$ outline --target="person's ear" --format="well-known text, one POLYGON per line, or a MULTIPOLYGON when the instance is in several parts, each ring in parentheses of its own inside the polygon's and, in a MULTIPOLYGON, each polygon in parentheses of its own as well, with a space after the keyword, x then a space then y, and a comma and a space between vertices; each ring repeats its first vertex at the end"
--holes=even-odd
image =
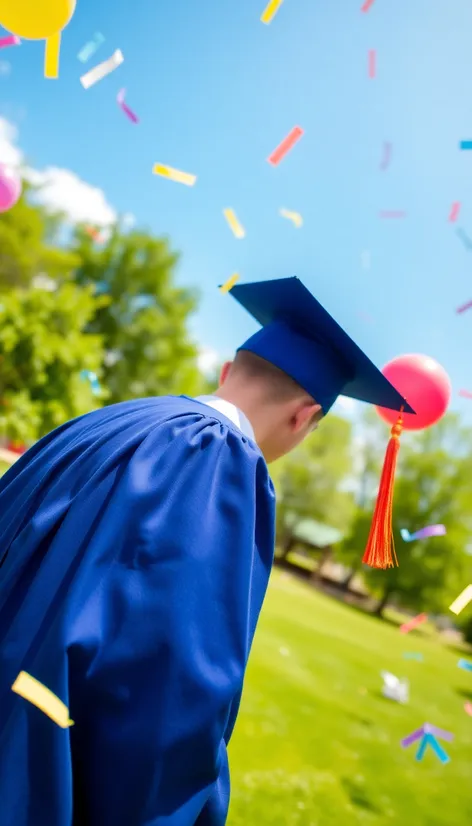
POLYGON ((292 418, 293 432, 296 433, 300 432, 315 416, 322 409, 320 404, 312 402, 303 402, 295 412, 292 418))
POLYGON ((223 365, 220 372, 220 386, 224 384, 228 375, 230 369, 233 362, 231 361, 226 361, 223 365))

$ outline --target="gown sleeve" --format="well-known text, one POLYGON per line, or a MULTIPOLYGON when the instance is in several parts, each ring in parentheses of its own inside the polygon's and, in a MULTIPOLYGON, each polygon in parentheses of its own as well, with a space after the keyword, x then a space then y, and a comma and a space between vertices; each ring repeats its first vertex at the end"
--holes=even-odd
POLYGON ((236 716, 249 651, 270 573, 274 536, 274 495, 267 468, 258 449, 239 432, 207 417, 197 422, 179 424, 171 438, 158 429, 146 438, 116 477, 116 487, 103 503, 103 515, 92 541, 95 547, 93 568, 87 567, 74 591, 72 621, 68 629, 69 705, 75 724, 70 730, 74 784, 74 826, 224 826, 229 802, 229 776, 226 747, 236 716))

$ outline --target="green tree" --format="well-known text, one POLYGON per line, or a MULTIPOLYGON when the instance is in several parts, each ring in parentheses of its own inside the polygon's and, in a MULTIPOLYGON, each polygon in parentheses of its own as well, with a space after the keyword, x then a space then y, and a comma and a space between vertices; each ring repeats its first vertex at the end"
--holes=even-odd
POLYGON ((69 276, 78 263, 78 259, 74 253, 57 243, 62 223, 61 216, 52 215, 39 205, 31 203, 32 188, 25 183, 23 193, 17 204, 10 210, 0 215, 0 292, 17 287, 29 287, 34 277, 44 273, 53 279, 65 280, 69 276))
POLYGON ((350 421, 330 414, 320 425, 319 430, 309 437, 290 454, 276 462, 270 472, 277 492, 277 531, 278 541, 287 548, 291 538, 290 530, 287 524, 287 514, 292 512, 300 518, 309 517, 343 531, 348 530, 353 511, 353 497, 346 484, 352 471, 351 448, 352 427, 350 421))
POLYGON ((92 290, 83 289, 69 283, 50 291, 35 288, 10 290, 1 295, 0 303, 0 433, 2 437, 23 442, 33 441, 67 420, 101 405, 106 398, 106 389, 95 399, 90 383, 81 377, 82 369, 99 373, 103 355, 101 337, 84 332, 98 308, 109 302, 108 297, 95 297, 92 290))
MULTIPOLYGON (((402 439, 395 489, 393 514, 395 543, 400 567, 382 571, 366 569, 366 581, 379 597, 377 612, 381 615, 389 600, 394 600, 397 605, 410 609, 434 613, 446 610, 453 598, 471 581, 472 569, 471 558, 466 549, 472 530, 472 430, 461 425, 456 414, 449 414, 434 427, 402 439), (400 535, 400 528, 407 528, 411 533, 425 526, 439 523, 446 524, 447 535, 405 544, 400 535)), ((365 541, 368 534, 368 524, 365 524, 365 541)))
POLYGON ((167 239, 156 238, 144 232, 135 231, 125 234, 116 226, 107 242, 97 246, 83 229, 77 229, 73 250, 81 261, 73 276, 79 286, 92 285, 96 291, 110 296, 110 303, 97 309, 88 326, 89 333, 101 335, 106 352, 103 381, 109 393, 109 402, 114 403, 128 398, 177 393, 192 395, 200 391, 203 381, 197 367, 197 349, 190 339, 187 325, 190 314, 195 310, 197 297, 192 291, 176 285, 174 274, 178 256, 171 251, 167 239))

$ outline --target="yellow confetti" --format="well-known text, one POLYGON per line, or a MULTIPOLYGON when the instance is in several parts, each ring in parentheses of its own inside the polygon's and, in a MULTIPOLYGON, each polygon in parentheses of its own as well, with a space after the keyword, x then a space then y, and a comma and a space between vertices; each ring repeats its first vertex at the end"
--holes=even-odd
POLYGON ((37 707, 48 716, 62 728, 67 728, 75 724, 69 718, 69 712, 67 706, 51 691, 45 686, 26 672, 22 671, 16 679, 12 687, 13 691, 37 707))
POLYGON ((270 24, 275 15, 282 4, 283 0, 269 0, 269 2, 260 18, 262 22, 266 24, 270 24))
POLYGON ((165 165, 156 163, 153 167, 153 174, 155 174, 189 186, 193 186, 197 180, 197 176, 173 168, 165 165))
POLYGON ((57 33, 47 38, 45 48, 45 53, 44 76, 49 79, 57 79, 59 74, 59 59, 61 40, 61 32, 57 32, 57 33))
POLYGON ((239 279, 239 274, 235 273, 229 278, 225 284, 220 287, 220 291, 223 293, 229 292, 239 279))
POLYGON ((450 611, 457 615, 461 612, 472 599, 472 584, 467 586, 464 590, 449 607, 450 611))
POLYGON ((245 231, 238 219, 234 211, 230 208, 223 209, 223 213, 232 231, 236 238, 241 239, 245 237, 245 231))
POLYGON ((302 216, 298 213, 284 209, 280 209, 280 215, 285 218, 292 221, 297 228, 300 228, 303 224, 303 220, 302 216))

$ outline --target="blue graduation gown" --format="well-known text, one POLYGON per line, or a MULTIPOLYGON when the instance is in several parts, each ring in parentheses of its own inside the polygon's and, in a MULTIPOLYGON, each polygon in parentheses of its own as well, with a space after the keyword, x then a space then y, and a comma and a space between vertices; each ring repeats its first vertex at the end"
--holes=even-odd
POLYGON ((247 660, 272 565, 274 536, 274 492, 260 449, 221 413, 187 397, 162 397, 119 403, 65 424, 34 445, 0 480, 0 826, 222 826, 226 821, 229 798, 229 775, 226 748, 237 714, 247 660), (36 707, 10 690, 22 669, 52 690, 68 707, 74 726, 63 730, 36 707))

